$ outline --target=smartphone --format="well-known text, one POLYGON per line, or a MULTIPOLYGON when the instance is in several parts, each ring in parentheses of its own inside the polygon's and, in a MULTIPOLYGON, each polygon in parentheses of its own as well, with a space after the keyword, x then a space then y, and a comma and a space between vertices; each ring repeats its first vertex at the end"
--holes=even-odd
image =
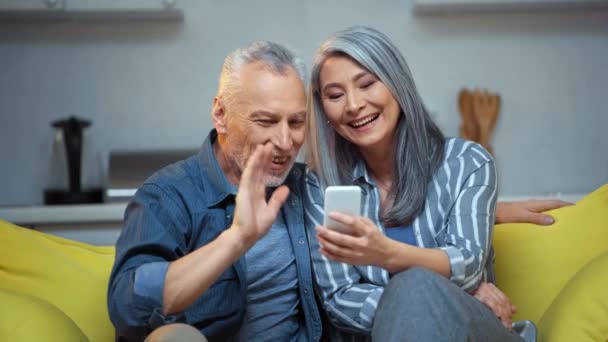
POLYGON ((361 216, 361 200, 362 194, 360 186, 330 186, 325 189, 324 208, 325 213, 324 218, 324 226, 344 233, 350 233, 350 228, 328 217, 328 214, 333 211, 355 216, 361 216))

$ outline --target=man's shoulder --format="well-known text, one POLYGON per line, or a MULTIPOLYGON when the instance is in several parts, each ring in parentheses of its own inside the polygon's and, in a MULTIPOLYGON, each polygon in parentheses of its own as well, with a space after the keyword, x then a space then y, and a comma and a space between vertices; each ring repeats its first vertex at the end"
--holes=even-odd
POLYGON ((143 185, 155 185, 161 188, 175 186, 179 186, 190 181, 192 177, 200 176, 200 168, 198 168, 196 155, 194 155, 166 166, 152 174, 149 178, 144 181, 143 185))
POLYGON ((193 199, 199 197, 200 193, 204 193, 204 185, 202 179, 204 175, 199 165, 197 156, 194 155, 187 158, 168 165, 157 171, 144 181, 138 191, 136 196, 142 197, 150 197, 146 195, 151 193, 155 198, 157 193, 162 193, 164 197, 169 197, 178 200, 193 199))

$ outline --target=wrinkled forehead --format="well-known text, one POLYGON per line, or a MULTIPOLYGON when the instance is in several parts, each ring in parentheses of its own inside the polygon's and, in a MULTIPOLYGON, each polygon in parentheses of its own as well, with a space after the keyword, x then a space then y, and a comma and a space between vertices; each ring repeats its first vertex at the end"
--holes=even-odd
POLYGON ((287 115, 306 111, 306 95, 304 85, 296 70, 292 67, 286 67, 281 73, 269 66, 258 63, 252 63, 243 67, 239 76, 238 87, 239 89, 235 101, 243 112, 264 111, 278 114, 287 115))

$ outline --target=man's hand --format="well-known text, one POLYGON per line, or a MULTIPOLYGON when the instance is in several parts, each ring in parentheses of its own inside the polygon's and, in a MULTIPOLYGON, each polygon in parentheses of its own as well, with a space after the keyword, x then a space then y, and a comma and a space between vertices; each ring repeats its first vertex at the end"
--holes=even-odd
POLYGON ((235 230, 243 243, 246 250, 250 247, 269 230, 275 220, 278 213, 281 207, 289 195, 289 190, 287 186, 283 185, 276 189, 268 201, 266 199, 266 186, 262 181, 272 159, 272 144, 268 143, 265 145, 258 145, 253 153, 248 160, 245 168, 241 176, 234 215, 234 219, 231 228, 235 230))
POLYGON ((505 202, 501 202, 497 203, 496 212, 496 223, 531 223, 539 225, 549 225, 553 224, 554 220, 550 215, 544 214, 542 212, 567 206, 574 204, 558 200, 525 200, 527 201, 505 202))
POLYGON ((506 328, 510 330, 512 323, 512 316, 516 313, 517 309, 510 301, 508 297, 493 284, 484 282, 471 294, 485 305, 489 307, 506 328))

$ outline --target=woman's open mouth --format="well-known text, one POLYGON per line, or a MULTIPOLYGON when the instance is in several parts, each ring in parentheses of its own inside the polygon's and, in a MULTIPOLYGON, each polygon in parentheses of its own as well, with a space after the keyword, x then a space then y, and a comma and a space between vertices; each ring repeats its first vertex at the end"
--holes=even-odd
POLYGON ((358 129, 366 126, 375 121, 379 118, 380 114, 376 114, 374 115, 368 116, 359 120, 350 122, 348 125, 354 128, 358 129))

